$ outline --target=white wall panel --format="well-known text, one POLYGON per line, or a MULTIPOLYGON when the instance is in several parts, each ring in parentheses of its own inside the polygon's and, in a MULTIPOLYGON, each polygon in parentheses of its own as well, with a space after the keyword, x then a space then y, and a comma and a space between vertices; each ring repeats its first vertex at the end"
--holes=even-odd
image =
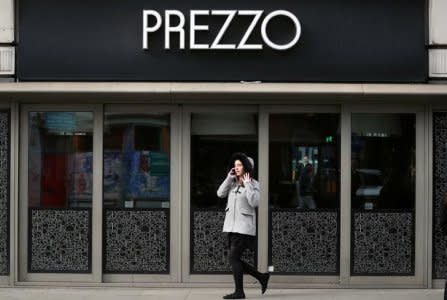
MULTIPOLYGON (((432 77, 443 78, 447 78, 447 49, 430 49, 429 52, 429 76, 432 77)), ((446 10, 446 14, 447 16, 447 12, 446 10)))
POLYGON ((430 45, 447 45, 447 0, 430 0, 430 45))
POLYGON ((15 61, 14 56, 15 54, 14 47, 0 47, 0 75, 13 75, 14 73, 15 61))
POLYGON ((14 40, 14 9, 13 0, 0 0, 0 43, 12 43, 14 40))

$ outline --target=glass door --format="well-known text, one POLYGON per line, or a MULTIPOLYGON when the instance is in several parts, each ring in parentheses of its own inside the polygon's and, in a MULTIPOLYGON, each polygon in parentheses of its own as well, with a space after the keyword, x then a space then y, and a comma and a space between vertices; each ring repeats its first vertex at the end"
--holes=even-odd
POLYGON ((85 105, 29 105, 23 107, 21 115, 22 133, 21 137, 20 226, 20 281, 61 282, 142 282, 178 282, 180 278, 179 191, 179 127, 178 106, 108 105, 89 106, 85 105))
POLYGON ((340 268, 340 176, 341 115, 339 107, 317 106, 263 106, 261 112, 261 120, 268 131, 261 140, 268 142, 268 185, 268 190, 263 193, 268 198, 267 217, 268 223, 266 245, 268 245, 267 261, 273 282, 303 285, 311 283, 330 285, 339 284, 340 268))
POLYGON ((95 122, 100 115, 100 108, 93 106, 55 106, 32 105, 23 107, 21 117, 21 137, 20 216, 20 262, 20 281, 93 281, 98 280, 99 271, 93 260, 94 253, 97 248, 93 249, 94 231, 94 216, 97 211, 95 204, 100 192, 99 184, 95 178, 99 175, 94 157, 101 151, 97 142, 98 135, 95 129, 95 122))
POLYGON ((103 266, 104 282, 171 282, 179 280, 179 263, 178 259, 180 240, 178 232, 179 216, 178 151, 178 122, 177 107, 166 106, 106 105, 104 112, 103 158, 103 266))
POLYGON ((269 121, 269 263, 273 270, 274 274, 291 275, 339 275, 339 253, 340 161, 340 113, 311 113, 271 113, 269 121))
POLYGON ((402 108, 386 106, 381 107, 353 106, 350 110, 349 117, 351 136, 350 158, 351 216, 351 245, 350 280, 351 284, 376 284, 382 286, 404 286, 423 287, 427 277, 426 266, 426 250, 427 238, 423 233, 429 231, 426 227, 426 208, 425 179, 428 175, 426 167, 428 163, 425 148, 424 107, 408 107, 402 108))
MULTIPOLYGON (((183 179, 184 192, 183 197, 184 204, 183 215, 188 216, 183 221, 184 252, 189 258, 183 262, 183 277, 185 282, 232 282, 231 270, 228 260, 228 243, 226 235, 222 232, 227 199, 217 198, 217 189, 229 172, 231 155, 236 152, 242 152, 253 158, 255 162, 255 168, 252 176, 257 180, 258 144, 258 116, 256 108, 241 106, 217 106, 209 107, 187 106, 183 112, 183 179)), ((256 248, 252 251, 246 251, 243 259, 256 267, 258 258, 256 248)))

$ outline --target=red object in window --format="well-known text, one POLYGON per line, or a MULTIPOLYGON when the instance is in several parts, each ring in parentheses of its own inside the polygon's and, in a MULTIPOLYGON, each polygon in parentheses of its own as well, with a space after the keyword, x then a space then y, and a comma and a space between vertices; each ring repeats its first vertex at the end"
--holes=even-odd
POLYGON ((61 208, 65 207, 66 199, 67 195, 66 190, 65 173, 66 175, 66 159, 65 154, 45 154, 43 158, 41 186, 42 187, 41 194, 41 208, 47 208, 51 207, 56 208, 61 208))

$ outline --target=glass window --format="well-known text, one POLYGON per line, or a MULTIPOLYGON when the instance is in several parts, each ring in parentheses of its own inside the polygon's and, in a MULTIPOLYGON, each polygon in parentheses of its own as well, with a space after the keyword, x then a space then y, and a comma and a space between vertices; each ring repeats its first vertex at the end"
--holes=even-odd
POLYGON ((93 112, 29 112, 29 155, 28 192, 29 206, 37 208, 60 208, 91 207, 92 199, 93 168, 92 164, 93 152, 93 112))
POLYGON ((270 118, 269 178, 270 206, 274 208, 293 208, 304 209, 339 208, 339 114, 316 114, 310 113, 308 114, 272 114, 270 118))
POLYGON ((103 188, 104 206, 108 208, 169 208, 170 194, 170 115, 166 113, 136 113, 132 114, 114 113, 105 113, 104 128, 104 184, 103 188))
MULTIPOLYGON (((224 207, 226 203, 226 199, 219 199, 216 194, 217 189, 227 175, 229 168, 229 162, 232 154, 236 152, 243 152, 252 157, 257 162, 258 143, 257 142, 257 115, 252 113, 236 113, 217 113, 193 114, 191 124, 191 206, 197 208, 224 207)), ((257 165, 252 176, 257 179, 257 165)))
MULTIPOLYGON (((238 152, 243 152, 254 159, 255 167, 252 177, 257 179, 258 127, 257 115, 253 113, 236 112, 227 113, 196 113, 191 116, 191 184, 190 194, 191 212, 191 261, 190 270, 191 274, 222 273, 229 273, 231 268, 228 262, 228 240, 222 231, 225 215, 225 207, 227 198, 217 198, 217 189, 226 177, 230 169, 230 160, 233 153, 238 152)), ((254 250, 247 250, 242 258, 251 264, 256 266, 256 246, 254 250)))
POLYGON ((414 209, 415 200, 415 114, 352 114, 351 174, 351 198, 353 208, 369 210, 378 209, 414 209))
POLYGON ((270 114, 269 128, 269 265, 273 266, 275 273, 289 275, 334 275, 339 273, 339 217, 338 212, 340 200, 339 184, 340 164, 340 137, 339 114, 332 113, 297 113, 295 114, 270 114))
POLYGON ((415 132, 416 114, 392 114, 356 113, 352 115, 351 158, 351 178, 352 234, 351 275, 411 276, 415 274, 415 177, 416 136, 415 132))

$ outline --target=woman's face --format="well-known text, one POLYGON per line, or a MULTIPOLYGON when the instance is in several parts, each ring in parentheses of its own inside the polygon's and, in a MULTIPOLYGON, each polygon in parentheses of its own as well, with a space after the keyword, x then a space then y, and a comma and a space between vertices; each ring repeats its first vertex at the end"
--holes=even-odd
POLYGON ((239 160, 235 160, 234 164, 234 168, 236 173, 236 176, 242 176, 244 173, 244 168, 242 162, 239 160))

